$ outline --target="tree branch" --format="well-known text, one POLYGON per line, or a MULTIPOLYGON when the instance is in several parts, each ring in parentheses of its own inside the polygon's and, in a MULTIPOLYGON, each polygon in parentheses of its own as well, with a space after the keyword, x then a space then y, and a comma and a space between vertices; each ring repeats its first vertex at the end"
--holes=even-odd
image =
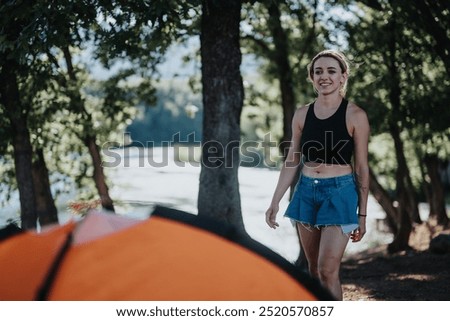
POLYGON ((377 0, 359 0, 359 2, 367 6, 368 7, 377 11, 383 11, 384 9, 380 2, 377 0))
POLYGON ((448 74, 450 75, 450 40, 445 29, 436 20, 432 10, 428 4, 423 0, 412 1, 411 4, 418 11, 422 21, 423 28, 435 41, 434 48, 437 54, 440 56, 444 63, 448 74))
POLYGON ((264 53, 266 55, 269 57, 272 57, 273 53, 273 52, 269 47, 263 40, 255 38, 254 36, 250 35, 246 34, 248 35, 245 35, 241 38, 244 39, 249 40, 257 45, 264 53))

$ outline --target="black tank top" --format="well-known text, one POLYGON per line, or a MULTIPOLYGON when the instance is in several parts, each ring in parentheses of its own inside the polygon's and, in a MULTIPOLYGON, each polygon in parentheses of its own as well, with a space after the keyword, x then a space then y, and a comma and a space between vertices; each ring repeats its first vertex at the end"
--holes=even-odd
POLYGON ((304 162, 313 162, 323 164, 333 164, 346 165, 351 163, 354 147, 354 143, 353 138, 349 135, 346 124, 346 113, 348 104, 347 100, 343 99, 340 105, 334 114, 326 119, 321 119, 317 118, 314 112, 314 103, 311 104, 307 112, 301 140, 301 150, 304 162))

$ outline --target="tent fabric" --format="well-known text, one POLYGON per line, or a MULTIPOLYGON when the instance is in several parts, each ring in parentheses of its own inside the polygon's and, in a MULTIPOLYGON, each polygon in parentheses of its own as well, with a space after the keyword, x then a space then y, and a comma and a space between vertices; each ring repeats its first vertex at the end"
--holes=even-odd
POLYGON ((202 217, 174 209, 161 206, 157 206, 154 210, 152 215, 171 219, 175 221, 182 222, 191 226, 203 229, 222 237, 243 247, 263 257, 274 264, 280 269, 289 274, 291 277, 304 286, 320 300, 335 300, 328 291, 324 289, 318 280, 314 279, 307 273, 291 263, 281 256, 262 244, 251 238, 249 235, 240 233, 230 224, 225 224, 208 217, 202 217))
POLYGON ((0 300, 31 300, 35 299, 58 300, 192 300, 197 301, 222 300, 332 300, 331 295, 321 287, 319 283, 267 248, 245 236, 236 233, 233 228, 202 219, 195 215, 156 207, 153 215, 148 220, 138 221, 108 214, 91 213, 80 222, 67 224, 39 234, 27 232, 14 236, 0 243, 0 262, 6 262, 0 266, 0 300))
POLYGON ((63 226, 53 229, 41 234, 25 231, 0 242, 0 300, 34 300, 41 289, 60 251, 63 247, 76 223, 71 222, 63 226))
POLYGON ((83 244, 119 231, 125 229, 141 222, 140 220, 139 220, 118 215, 112 215, 108 212, 103 212, 92 210, 89 215, 88 215, 78 224, 74 233, 73 241, 73 245, 83 244))

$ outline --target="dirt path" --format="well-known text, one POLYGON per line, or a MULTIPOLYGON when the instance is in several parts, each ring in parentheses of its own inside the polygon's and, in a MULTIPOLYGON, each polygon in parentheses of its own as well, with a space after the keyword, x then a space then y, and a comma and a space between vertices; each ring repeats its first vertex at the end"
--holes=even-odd
POLYGON ((371 249, 348 258, 342 263, 341 276, 344 294, 344 300, 359 301, 357 300, 372 301, 433 301, 450 300, 450 253, 444 254, 434 254, 427 250, 430 238, 430 233, 425 226, 419 226, 411 236, 410 243, 414 250, 391 255, 387 254, 386 246, 371 249))

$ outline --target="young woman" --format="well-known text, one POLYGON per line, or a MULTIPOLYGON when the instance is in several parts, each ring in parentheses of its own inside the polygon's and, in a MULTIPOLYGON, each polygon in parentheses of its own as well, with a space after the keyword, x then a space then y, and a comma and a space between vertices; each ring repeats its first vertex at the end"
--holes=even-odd
POLYGON ((301 166, 300 178, 285 214, 285 216, 296 222, 311 275, 319 279, 324 286, 340 301, 343 297, 339 275, 341 261, 349 239, 356 243, 362 239, 366 231, 367 204, 369 183, 368 144, 370 129, 368 119, 365 111, 353 103, 346 100, 345 95, 349 73, 349 66, 344 54, 331 50, 325 50, 316 55, 308 66, 308 74, 317 94, 317 99, 312 103, 297 110, 292 121, 292 138, 289 152, 281 170, 278 182, 270 205, 266 213, 266 222, 272 228, 277 228, 276 216, 279 209, 279 202, 295 178, 298 166, 301 166))

